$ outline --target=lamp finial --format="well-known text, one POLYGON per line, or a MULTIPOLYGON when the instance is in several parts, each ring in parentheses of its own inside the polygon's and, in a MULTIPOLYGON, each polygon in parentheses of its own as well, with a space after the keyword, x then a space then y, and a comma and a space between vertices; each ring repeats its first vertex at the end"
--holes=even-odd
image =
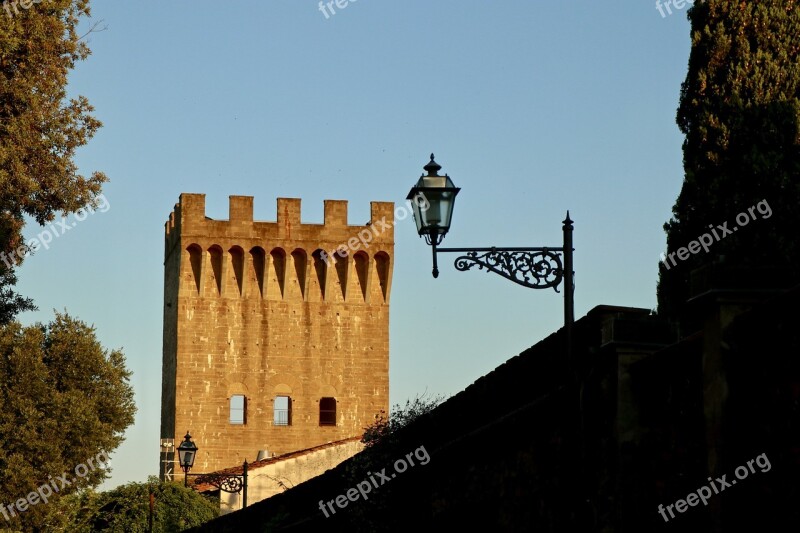
POLYGON ((431 152, 430 161, 428 164, 424 166, 424 170, 428 172, 428 176, 433 177, 438 177, 438 171, 442 168, 434 159, 434 154, 431 152))

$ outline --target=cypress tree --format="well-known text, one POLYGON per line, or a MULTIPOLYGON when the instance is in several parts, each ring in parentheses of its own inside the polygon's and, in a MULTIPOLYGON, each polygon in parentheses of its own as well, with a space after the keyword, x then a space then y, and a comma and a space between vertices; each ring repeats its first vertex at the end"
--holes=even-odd
POLYGON ((659 314, 676 317, 690 295, 689 284, 691 271, 705 265, 714 264, 736 267, 772 267, 786 269, 796 281, 800 280, 800 89, 800 5, 784 0, 760 0, 756 2, 725 0, 708 0, 695 3, 688 12, 692 43, 687 76, 682 85, 677 122, 684 136, 684 182, 670 221, 663 225, 668 237, 666 259, 660 263, 658 294, 659 314), (702 238, 714 242, 694 253, 688 249, 679 256, 677 251, 702 238))

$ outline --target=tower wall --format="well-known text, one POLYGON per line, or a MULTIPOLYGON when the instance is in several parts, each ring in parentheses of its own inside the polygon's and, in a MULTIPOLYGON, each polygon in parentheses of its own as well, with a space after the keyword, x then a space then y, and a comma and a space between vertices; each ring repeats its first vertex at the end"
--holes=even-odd
POLYGON ((371 222, 363 226, 347 225, 347 201, 325 200, 324 224, 304 224, 300 218, 300 199, 278 198, 277 222, 253 221, 253 197, 231 196, 229 220, 213 220, 205 216, 205 194, 183 194, 166 224, 162 406, 161 437, 179 444, 188 429, 200 450, 192 471, 207 472, 254 460, 259 450, 282 454, 361 434, 380 410, 388 410, 389 332, 389 302, 394 252, 393 203, 371 202, 371 222), (290 425, 276 425, 273 407, 277 395, 291 398, 290 425), (320 398, 336 398, 335 425, 320 425, 320 398), (245 396, 245 424, 231 424, 231 396, 245 396))

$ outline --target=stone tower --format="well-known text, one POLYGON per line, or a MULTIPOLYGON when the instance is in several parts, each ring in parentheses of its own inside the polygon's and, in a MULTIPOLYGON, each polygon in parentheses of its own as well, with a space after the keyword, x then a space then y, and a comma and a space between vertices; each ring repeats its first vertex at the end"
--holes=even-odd
POLYGON ((362 227, 347 224, 347 201, 325 200, 323 225, 300 222, 300 199, 277 199, 277 222, 253 221, 253 197, 231 195, 229 220, 214 220, 205 216, 205 195, 183 193, 166 225, 161 433, 161 477, 180 471, 175 451, 188 429, 199 449, 193 472, 208 472, 255 460, 260 449, 276 455, 360 435, 380 410, 388 410, 389 368, 389 299, 394 255, 393 202, 371 202, 371 221, 362 227))

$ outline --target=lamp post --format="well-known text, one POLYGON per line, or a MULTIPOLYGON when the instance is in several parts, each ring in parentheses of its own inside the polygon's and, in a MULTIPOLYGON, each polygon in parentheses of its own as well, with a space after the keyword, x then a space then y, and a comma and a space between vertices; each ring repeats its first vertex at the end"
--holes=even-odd
POLYGON ((438 248, 450 228, 456 195, 461 191, 447 174, 440 176, 441 167, 431 154, 429 163, 423 167, 427 174, 423 174, 407 196, 411 203, 418 234, 432 247, 433 261, 433 278, 439 275, 437 253, 460 253, 453 264, 458 271, 466 271, 476 267, 498 274, 520 285, 534 289, 553 288, 556 292, 563 281, 564 289, 564 318, 567 356, 571 356, 571 332, 574 319, 574 282, 572 237, 573 224, 568 211, 563 224, 563 247, 526 247, 438 248))
POLYGON ((189 470, 192 468, 198 449, 188 430, 183 440, 178 448, 179 460, 181 467, 184 471, 185 475, 184 482, 185 487, 188 487, 188 479, 189 475, 198 477, 197 483, 205 483, 210 484, 223 491, 230 493, 242 493, 242 507, 247 507, 248 471, 248 464, 246 459, 243 464, 243 471, 241 475, 235 474, 222 474, 218 473, 202 474, 189 474, 189 470))

